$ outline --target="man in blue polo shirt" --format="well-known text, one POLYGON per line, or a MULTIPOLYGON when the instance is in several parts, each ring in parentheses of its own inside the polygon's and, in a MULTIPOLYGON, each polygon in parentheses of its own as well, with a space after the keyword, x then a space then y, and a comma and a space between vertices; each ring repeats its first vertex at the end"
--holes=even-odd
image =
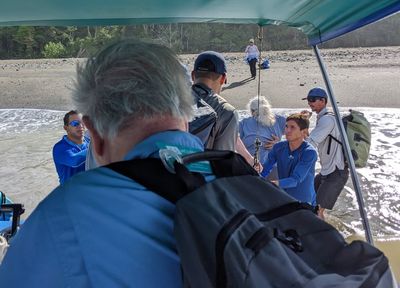
POLYGON ((317 152, 309 143, 304 140, 308 136, 309 121, 307 117, 301 113, 293 114, 286 118, 286 122, 285 131, 286 141, 282 141, 275 144, 268 155, 268 160, 263 164, 264 168, 262 176, 267 176, 272 169, 275 163, 277 163, 278 175, 279 179, 271 181, 284 189, 288 194, 300 201, 315 205, 316 203, 316 196, 314 188, 314 180, 315 166, 317 159, 317 152))
POLYGON ((67 133, 68 134, 63 136, 61 140, 54 145, 53 150, 53 158, 59 178, 60 184, 62 184, 73 175, 85 170, 85 162, 87 150, 90 141, 88 137, 84 135, 85 129, 80 115, 76 110, 72 110, 65 114, 63 121, 64 121, 64 128, 67 133))

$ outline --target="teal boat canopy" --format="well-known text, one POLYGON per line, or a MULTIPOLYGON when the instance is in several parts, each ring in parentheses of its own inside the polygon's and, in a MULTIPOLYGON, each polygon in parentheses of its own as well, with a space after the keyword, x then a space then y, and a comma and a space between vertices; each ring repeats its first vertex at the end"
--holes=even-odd
POLYGON ((311 45, 315 45, 339 36, 400 11, 400 0, 246 0, 143 0, 67 0, 11 0, 2 2, 0 12, 0 26, 75 26, 98 25, 112 25, 182 23, 227 23, 267 25, 285 25, 299 29, 306 34, 311 45))

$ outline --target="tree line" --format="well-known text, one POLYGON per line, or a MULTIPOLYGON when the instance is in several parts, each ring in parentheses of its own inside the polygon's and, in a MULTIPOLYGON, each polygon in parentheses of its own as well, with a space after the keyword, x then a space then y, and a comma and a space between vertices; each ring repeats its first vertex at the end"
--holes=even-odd
MULTIPOLYGON (((183 54, 192 53, 198 53, 205 50, 214 50, 224 52, 239 52, 243 51, 248 42, 249 38, 258 38, 258 26, 254 25, 224 24, 214 24, 202 23, 200 24, 168 24, 158 25, 152 24, 127 26, 61 27, 34 27, 24 26, 0 28, 0 59, 58 58, 75 57, 85 57, 105 44, 123 38, 136 38, 156 42, 170 47, 177 53, 183 54)), ((400 13, 381 21, 327 42, 321 46, 326 48, 347 47, 394 46, 400 45, 400 13)), ((296 29, 284 26, 267 26, 262 29, 262 50, 273 50, 304 49, 308 48, 306 35, 296 29)))

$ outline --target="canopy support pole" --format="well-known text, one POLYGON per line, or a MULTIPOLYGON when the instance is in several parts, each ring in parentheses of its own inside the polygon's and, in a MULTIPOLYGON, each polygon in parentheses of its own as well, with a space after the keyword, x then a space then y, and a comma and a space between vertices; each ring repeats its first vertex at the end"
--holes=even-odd
POLYGON ((365 209, 364 202, 357 173, 356 172, 354 160, 352 156, 351 151, 344 126, 342 122, 338 106, 336 100, 334 96, 332 87, 327 73, 326 68, 320 54, 319 49, 316 45, 312 45, 313 49, 315 53, 318 63, 322 73, 323 77, 327 90, 329 99, 332 104, 337 124, 338 124, 340 133, 342 137, 344 146, 345 155, 348 160, 348 164, 350 169, 352 181, 355 191, 359 208, 359 210, 365 232, 366 239, 369 243, 373 245, 373 238, 371 232, 370 227, 365 209))

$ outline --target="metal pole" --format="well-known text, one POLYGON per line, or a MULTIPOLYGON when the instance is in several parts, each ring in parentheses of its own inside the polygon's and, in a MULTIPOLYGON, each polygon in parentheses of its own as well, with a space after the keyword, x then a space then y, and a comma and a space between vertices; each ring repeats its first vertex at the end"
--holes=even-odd
POLYGON ((340 133, 341 134, 344 146, 345 155, 348 162, 351 174, 352 181, 355 191, 362 221, 365 232, 366 239, 369 243, 373 245, 373 239, 370 227, 365 209, 364 202, 357 173, 355 167, 354 160, 352 156, 351 151, 344 126, 341 120, 341 118, 337 103, 335 99, 329 78, 324 64, 321 57, 318 47, 316 45, 312 46, 316 56, 319 66, 321 70, 328 93, 329 99, 332 104, 337 124, 338 124, 340 133))

